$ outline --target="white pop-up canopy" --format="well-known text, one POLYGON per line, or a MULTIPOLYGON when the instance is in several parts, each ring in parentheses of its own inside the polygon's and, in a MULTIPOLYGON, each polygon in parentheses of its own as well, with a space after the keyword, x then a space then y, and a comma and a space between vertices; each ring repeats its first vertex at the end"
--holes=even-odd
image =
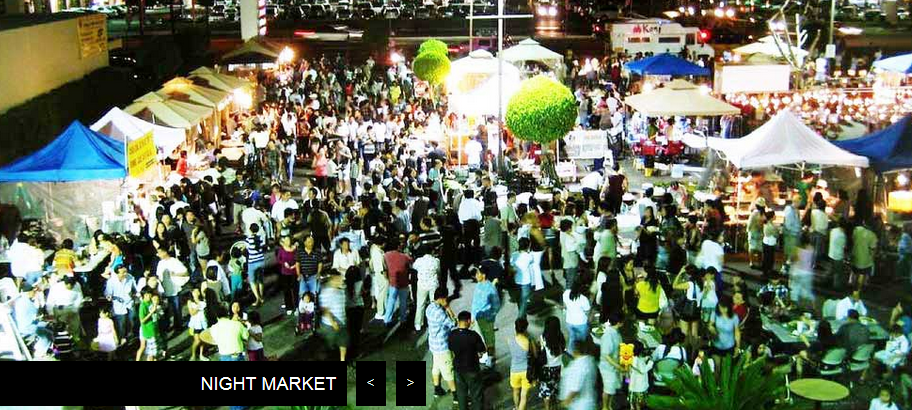
POLYGON ((227 92, 233 92, 238 89, 251 86, 250 82, 246 80, 230 75, 219 73, 208 67, 200 67, 190 72, 189 78, 195 82, 201 81, 211 88, 227 92))
POLYGON ((649 117, 670 116, 707 116, 734 115, 741 112, 738 108, 711 96, 692 83, 682 80, 675 80, 668 83, 662 88, 627 97, 624 102, 636 110, 649 117))
POLYGON ((89 128, 93 130, 120 140, 127 138, 134 140, 142 137, 151 131, 154 143, 158 151, 158 159, 163 159, 171 155, 186 138, 186 130, 159 126, 130 115, 115 106, 89 128))
MULTIPOLYGON (((452 62, 450 73, 446 80, 447 89, 450 93, 448 103, 450 108, 457 113, 469 115, 497 115, 498 107, 498 66, 499 62, 492 54, 484 50, 474 50, 469 56, 452 62)), ((504 112, 511 96, 520 88, 520 70, 508 62, 503 62, 502 81, 503 92, 502 99, 504 112)))
POLYGON ((501 52, 503 60, 513 63, 518 63, 530 61, 534 61, 542 63, 549 67, 553 71, 560 71, 563 60, 563 55, 541 46, 536 40, 529 38, 519 42, 516 46, 504 50, 501 52))
POLYGON ((784 53, 791 52, 800 64, 808 55, 808 51, 795 47, 789 48, 784 44, 777 46, 772 36, 767 36, 762 38, 757 42, 736 48, 733 51, 739 54, 748 55, 758 55, 769 56, 775 58, 785 58, 784 53))
POLYGON ((749 169, 798 164, 811 164, 829 166, 841 166, 868 167, 869 163, 868 158, 853 154, 834 145, 807 126, 804 122, 789 111, 783 110, 765 124, 746 136, 738 139, 707 138, 707 146, 722 153, 727 160, 740 169, 749 169))
POLYGON ((212 114, 212 108, 168 98, 154 92, 150 92, 137 99, 123 110, 129 114, 148 119, 154 123, 171 127, 188 129, 197 125, 212 114))

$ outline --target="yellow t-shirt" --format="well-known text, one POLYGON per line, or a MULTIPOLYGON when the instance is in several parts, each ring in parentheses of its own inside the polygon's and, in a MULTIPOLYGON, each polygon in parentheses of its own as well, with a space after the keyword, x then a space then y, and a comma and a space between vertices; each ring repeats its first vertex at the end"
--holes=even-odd
POLYGON ((658 284, 654 290, 647 281, 642 281, 637 283, 635 288, 638 295, 637 309, 641 312, 646 313, 654 313, 659 311, 659 291, 661 288, 658 284))

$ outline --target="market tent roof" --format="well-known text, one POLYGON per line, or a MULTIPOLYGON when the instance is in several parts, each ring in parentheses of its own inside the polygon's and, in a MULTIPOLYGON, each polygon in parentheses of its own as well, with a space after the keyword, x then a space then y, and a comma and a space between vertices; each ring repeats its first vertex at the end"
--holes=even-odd
POLYGON ((890 71, 908 74, 912 74, 912 53, 907 53, 875 61, 873 67, 888 71, 890 71))
POLYGON ((30 155, 19 159, 0 169, 0 182, 64 182, 109 179, 126 178, 126 170, 124 144, 90 129, 75 120, 53 141, 41 149, 30 155))
POLYGON ((213 112, 212 108, 186 102, 171 99, 154 92, 150 92, 140 97, 122 111, 146 119, 156 124, 185 129, 196 125, 213 112))
POLYGON ((208 87, 223 91, 232 92, 237 89, 249 86, 251 85, 249 81, 234 76, 219 73, 208 67, 200 67, 190 72, 189 78, 195 82, 202 80, 208 87))
POLYGON ((894 170, 912 168, 912 113, 888 127, 859 138, 838 141, 834 142, 835 145, 845 150, 868 158, 873 168, 878 172, 886 172, 894 170))
POLYGON ((541 46, 536 40, 529 38, 519 42, 517 45, 502 51, 502 56, 504 60, 509 62, 538 61, 552 67, 563 62, 563 55, 541 46))
POLYGON ((704 116, 733 115, 741 112, 738 108, 704 93, 695 84, 682 80, 675 80, 665 84, 665 87, 635 95, 626 98, 625 103, 645 115, 653 117, 660 116, 704 116))
POLYGON ((248 40, 240 47, 222 56, 221 62, 225 64, 250 64, 273 63, 277 60, 280 53, 280 47, 260 38, 253 38, 248 40))
POLYGON ((624 67, 637 74, 644 75, 698 76, 709 76, 710 70, 668 53, 661 54, 628 63, 624 67))
MULTIPOLYGON (((761 39, 760 41, 736 48, 732 50, 739 54, 751 55, 758 54, 780 58, 784 58, 788 48, 784 45, 780 50, 770 35, 761 39)), ((792 48, 791 51, 797 59, 802 60, 808 56, 808 51, 798 48, 792 48)))
POLYGON ((783 110, 766 123, 745 137, 733 139, 710 138, 708 145, 712 148, 723 153, 726 159, 740 169, 762 168, 795 164, 866 167, 870 164, 867 158, 846 151, 829 142, 806 125, 803 121, 787 110, 783 110))
MULTIPOLYGON (((446 79, 447 89, 450 93, 448 105, 455 112, 470 115, 496 115, 498 106, 498 59, 486 50, 475 50, 466 57, 455 61, 451 65, 450 73, 446 79)), ((504 112, 510 98, 519 89, 521 76, 518 68, 505 61, 502 70, 503 93, 502 98, 504 112)))
POLYGON ((164 159, 174 152, 186 138, 185 130, 156 125, 143 120, 129 114, 116 107, 110 110, 100 119, 91 125, 91 129, 120 140, 127 138, 134 140, 142 137, 147 133, 151 131, 153 135, 153 140, 158 152, 158 159, 164 159))
POLYGON ((194 84, 192 80, 184 77, 176 77, 165 83, 158 93, 162 95, 166 95, 170 98, 189 102, 208 107, 218 109, 227 102, 230 95, 228 92, 200 85, 194 84))

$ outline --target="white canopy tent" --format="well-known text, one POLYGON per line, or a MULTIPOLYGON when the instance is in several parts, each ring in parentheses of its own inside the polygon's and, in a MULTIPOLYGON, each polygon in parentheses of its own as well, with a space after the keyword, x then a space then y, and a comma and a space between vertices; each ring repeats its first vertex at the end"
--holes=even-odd
MULTIPOLYGON (((446 81, 447 89, 450 93, 448 102, 450 107, 454 112, 467 115, 498 115, 498 60, 490 52, 483 50, 475 50, 467 57, 454 61, 451 65, 451 71, 446 81)), ((508 101, 520 87, 520 70, 510 63, 504 62, 502 75, 503 89, 503 110, 505 114, 508 101)))
POLYGON ((781 44, 781 49, 776 44, 772 36, 767 36, 762 38, 757 42, 736 48, 733 51, 738 54, 749 55, 748 61, 757 61, 754 57, 761 56, 766 56, 774 58, 785 58, 784 53, 791 52, 800 65, 810 52, 793 46, 789 51, 788 45, 781 44))
POLYGON ((93 130, 120 140, 127 138, 134 140, 142 137, 151 130, 158 153, 159 160, 166 158, 174 152, 186 138, 186 131, 181 129, 159 126, 130 115, 115 106, 89 128, 93 130))
POLYGON ((564 75, 563 59, 562 55, 542 46, 536 41, 531 38, 529 38, 519 42, 516 46, 506 49, 501 52, 504 61, 516 64, 532 61, 539 62, 547 66, 560 77, 564 75))
POLYGON ((207 67, 200 67, 190 72, 189 78, 195 81, 200 80, 205 83, 208 87, 223 91, 232 93, 236 90, 253 85, 249 81, 230 75, 218 73, 214 69, 207 67))
POLYGON ((154 92, 150 92, 138 98, 130 105, 126 107, 123 111, 129 114, 148 119, 155 124, 163 125, 178 128, 189 129, 197 125, 212 114, 213 108, 171 99, 154 92))
POLYGON ((737 139, 707 138, 707 146, 722 153, 724 158, 740 169, 751 169, 798 164, 811 164, 829 166, 841 166, 868 167, 869 163, 867 158, 853 154, 834 145, 816 133, 801 120, 789 111, 780 111, 776 116, 747 136, 737 139))
POLYGON ((641 113, 650 117, 673 116, 710 116, 735 115, 740 113, 740 109, 725 102, 711 96, 692 83, 682 80, 675 80, 665 84, 665 87, 635 95, 626 98, 625 103, 641 113))

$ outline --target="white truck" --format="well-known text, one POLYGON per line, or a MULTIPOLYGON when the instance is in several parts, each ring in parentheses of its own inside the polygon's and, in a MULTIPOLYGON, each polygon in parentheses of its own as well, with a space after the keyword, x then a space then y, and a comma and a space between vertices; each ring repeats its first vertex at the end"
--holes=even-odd
POLYGON ((696 27, 685 27, 675 21, 654 18, 652 19, 630 19, 606 23, 603 27, 596 28, 609 32, 612 51, 617 52, 623 51, 627 54, 645 53, 650 52, 655 54, 666 53, 679 53, 686 47, 689 53, 695 52, 700 55, 714 56, 714 50, 706 42, 709 38, 709 32, 696 27))

